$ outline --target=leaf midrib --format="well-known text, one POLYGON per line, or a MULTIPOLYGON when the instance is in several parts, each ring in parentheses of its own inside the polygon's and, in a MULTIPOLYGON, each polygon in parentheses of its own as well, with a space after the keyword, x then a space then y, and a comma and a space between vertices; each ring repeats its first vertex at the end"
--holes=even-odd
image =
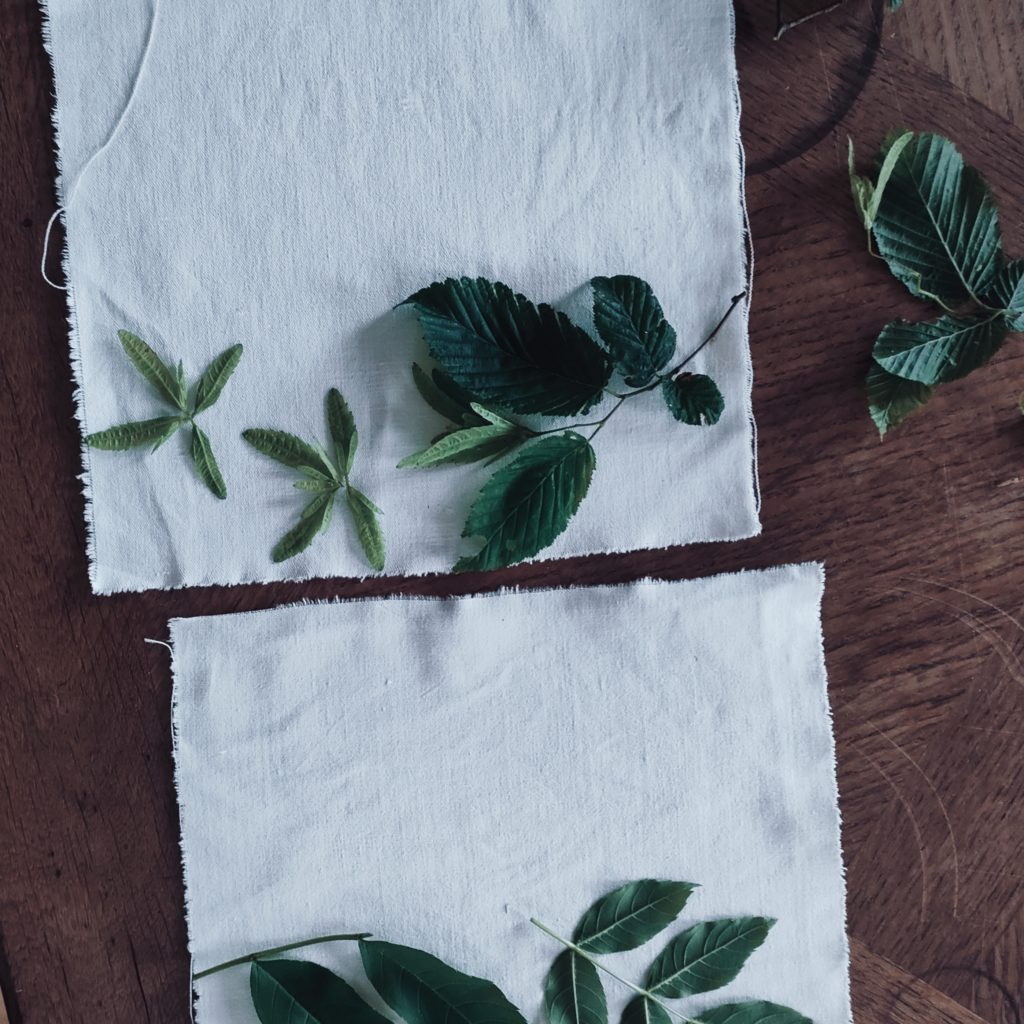
POLYGON ((668 896, 661 896, 657 901, 644 904, 640 908, 631 911, 624 917, 619 919, 600 931, 588 937, 577 940, 579 945, 590 943, 602 937, 625 923, 638 917, 645 911, 659 906, 671 898, 668 896))

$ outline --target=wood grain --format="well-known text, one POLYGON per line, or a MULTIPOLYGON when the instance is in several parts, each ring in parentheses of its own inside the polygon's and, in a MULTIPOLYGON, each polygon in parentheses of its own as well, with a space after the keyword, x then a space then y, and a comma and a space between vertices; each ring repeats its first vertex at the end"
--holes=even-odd
POLYGON ((1021 7, 1017 0, 908 0, 896 14, 881 0, 852 0, 774 41, 774 3, 739 0, 738 34, 750 211, 757 261, 751 332, 766 530, 754 541, 535 565, 488 577, 338 581, 93 598, 87 588, 77 434, 73 414, 63 295, 44 286, 37 269, 43 227, 54 206, 50 79, 34 0, 7 0, 0 14, 0 226, 0 388, 0 536, 0 697, 0 982, 12 1024, 179 1022, 187 1019, 188 971, 168 726, 169 679, 166 652, 141 640, 165 637, 168 617, 264 607, 304 597, 390 593, 463 593, 482 588, 624 581, 650 574, 668 579, 824 557, 830 574, 823 619, 837 734, 856 1014, 861 1024, 1019 1023, 1024 980, 1024 754, 1021 743, 1024 696, 1024 421, 1015 407, 1024 379, 1019 337, 986 370, 941 392, 930 407, 880 445, 867 416, 861 384, 872 339, 886 319, 927 314, 868 254, 851 210, 844 171, 847 134, 867 154, 894 125, 938 129, 956 139, 998 193, 1008 251, 1024 254, 1020 177, 1024 156, 1021 7))

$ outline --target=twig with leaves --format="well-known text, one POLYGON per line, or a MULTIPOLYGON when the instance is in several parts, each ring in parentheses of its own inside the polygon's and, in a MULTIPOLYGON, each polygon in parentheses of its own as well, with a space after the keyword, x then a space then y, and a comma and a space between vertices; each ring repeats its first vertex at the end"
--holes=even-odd
MULTIPOLYGON (((791 1008, 763 1000, 724 1003, 689 1017, 666 1002, 716 990, 736 979, 750 955, 762 945, 775 921, 761 917, 729 918, 700 922, 675 935, 649 967, 642 986, 632 984, 610 969, 599 956, 632 950, 648 942, 674 922, 697 886, 687 882, 644 879, 625 884, 596 901, 581 918, 569 941, 535 919, 531 922, 567 948, 555 960, 543 984, 547 1024, 608 1024, 607 1002, 598 969, 636 993, 623 1012, 621 1024, 671 1024, 673 1018, 688 1024, 811 1024, 810 1020, 791 1008)), ((459 972, 438 958, 414 948, 371 939, 367 932, 320 937, 242 956, 195 973, 195 981, 247 963, 250 968, 250 994, 260 1024, 335 1024, 389 1024, 347 981, 326 968, 308 961, 275 958, 281 953, 311 945, 341 941, 357 941, 365 976, 379 996, 407 1024, 451 1024, 452 1019, 472 1024, 525 1024, 525 1017, 492 982, 459 972)))
POLYGON ((334 453, 333 459, 318 442, 309 443, 295 435, 281 430, 253 427, 244 431, 242 437, 261 453, 286 466, 299 470, 303 477, 294 484, 295 489, 314 494, 301 513, 298 522, 273 548, 272 556, 274 563, 290 559, 308 548, 315 538, 329 526, 337 496, 343 492, 361 547, 370 566, 377 571, 382 571, 385 561, 384 539, 377 517, 383 513, 374 503, 351 483, 350 476, 358 443, 358 432, 350 408, 336 388, 331 388, 326 395, 326 415, 334 453))
POLYGON ((966 165, 953 143, 940 135, 903 131, 890 134, 883 144, 875 181, 856 174, 852 141, 849 150, 850 178, 855 208, 868 234, 868 250, 877 253, 913 295, 938 305, 945 313, 932 322, 914 323, 898 320, 886 325, 875 342, 867 382, 869 411, 881 436, 927 402, 938 385, 959 379, 991 360, 1011 332, 1024 331, 1024 259, 1009 260, 1003 253, 997 206, 989 188, 977 170, 966 165))
POLYGON ((99 450, 122 451, 151 444, 155 452, 182 427, 188 424, 191 428, 191 456, 200 478, 213 494, 222 499, 227 498, 227 489, 207 435, 195 421, 198 415, 213 406, 238 364, 244 347, 237 343, 216 357, 200 378, 191 399, 181 361, 173 371, 144 340, 124 329, 117 333, 122 347, 132 363, 161 399, 175 411, 171 414, 141 421, 128 422, 88 435, 85 439, 88 445, 99 450))
POLYGON ((678 338, 648 283, 627 275, 592 279, 594 322, 603 347, 565 314, 545 304, 537 305, 502 283, 464 277, 431 284, 404 301, 415 310, 431 355, 441 366, 428 374, 414 363, 413 379, 424 400, 451 425, 426 448, 400 461, 399 467, 429 468, 482 461, 489 465, 525 445, 517 457, 489 478, 470 510, 462 536, 483 538, 481 550, 456 562, 455 571, 496 569, 531 557, 548 546, 565 530, 586 495, 597 460, 591 442, 627 401, 659 389, 670 413, 681 423, 700 426, 717 424, 726 403, 711 377, 684 370, 713 339, 746 293, 734 296, 727 311, 700 345, 670 369, 678 338), (508 418, 512 414, 563 419, 587 412, 609 395, 616 402, 600 419, 542 429, 508 418), (628 391, 609 387, 613 372, 619 372, 628 391))

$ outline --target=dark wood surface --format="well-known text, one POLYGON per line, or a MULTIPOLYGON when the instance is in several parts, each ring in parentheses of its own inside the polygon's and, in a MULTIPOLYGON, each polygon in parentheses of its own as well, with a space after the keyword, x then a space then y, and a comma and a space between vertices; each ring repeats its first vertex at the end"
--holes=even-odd
MULTIPOLYGON (((187 1019, 188 975, 168 723, 170 682, 166 651, 141 639, 165 637, 168 617, 264 607, 301 598, 389 593, 460 593, 484 587, 624 581, 648 574, 675 578, 804 559, 826 559, 829 576, 824 621, 838 748, 856 1015, 861 1024, 936 1022, 1018 1024, 1024 984, 1024 718, 1024 481, 1024 419, 1015 405, 1024 383, 1020 338, 1014 338, 992 366, 942 392, 926 410, 880 445, 866 411, 861 385, 872 340, 885 320, 928 315, 867 253, 847 195, 845 138, 853 134, 866 158, 889 127, 935 128, 953 137, 998 193, 1007 250, 1024 256, 1021 186, 1024 163, 1024 9, 1018 0, 909 0, 894 14, 879 0, 855 0, 772 41, 777 21, 772 0, 740 0, 738 37, 750 210, 757 261, 751 331, 764 498, 764 535, 748 542, 544 564, 478 578, 323 582, 94 598, 87 585, 77 429, 73 413, 63 294, 44 286, 37 269, 43 228, 55 205, 50 80, 35 0, 5 0, 0 15, 0 480, 0 769, 0 984, 12 1024, 179 1022, 187 1019)), ((794 0, 785 17, 806 13, 812 0, 794 0)))

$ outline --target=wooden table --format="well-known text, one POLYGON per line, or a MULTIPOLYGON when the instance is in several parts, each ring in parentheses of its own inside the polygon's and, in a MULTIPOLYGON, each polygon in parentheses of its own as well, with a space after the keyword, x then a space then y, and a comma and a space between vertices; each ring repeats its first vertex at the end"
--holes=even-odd
MULTIPOLYGON (((777 16, 771 0, 739 0, 738 37, 749 206, 757 260, 751 328, 765 533, 753 541, 544 564, 477 578, 288 584, 94 598, 88 588, 77 429, 73 416, 64 297, 41 282, 38 266, 43 227, 55 204, 50 77, 35 0, 6 0, 0 19, 0 190, 2 331, 0 620, 0 983, 12 1024, 180 1022, 187 1019, 188 967, 168 722, 170 681, 166 651, 142 639, 165 637, 168 617, 261 608, 299 598, 394 593, 462 593, 481 587, 625 581, 648 574, 676 578, 805 559, 826 559, 829 576, 824 624, 838 744, 855 1007, 859 1022, 1019 1022, 1024 988, 1024 666, 1021 655, 1024 626, 1024 418, 1016 407, 1024 376, 1019 337, 983 372, 942 390, 929 407, 880 444, 867 414, 862 384, 873 337, 889 318, 930 316, 868 253, 850 205, 845 169, 847 136, 853 134, 866 158, 892 126, 939 130, 955 139, 997 192, 1007 251, 1024 256, 1020 181, 1024 172, 1024 9, 1019 0, 909 0, 895 13, 880 0, 854 0, 773 40, 777 16)), ((810 0, 786 0, 786 21, 807 12, 810 0)))

